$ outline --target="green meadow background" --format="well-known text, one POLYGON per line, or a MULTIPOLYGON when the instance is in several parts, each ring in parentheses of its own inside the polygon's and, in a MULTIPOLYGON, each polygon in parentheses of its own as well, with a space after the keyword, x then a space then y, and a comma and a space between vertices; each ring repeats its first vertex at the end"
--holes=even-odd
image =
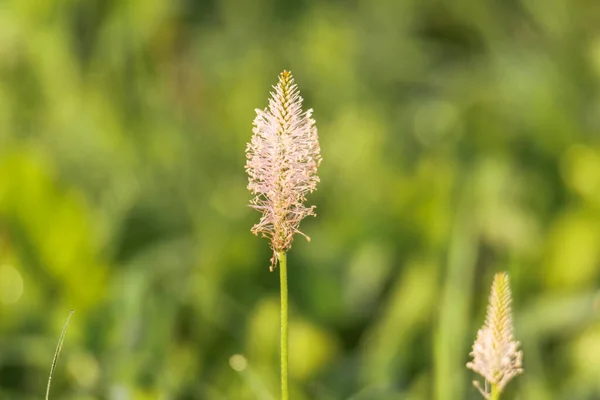
POLYGON ((313 239, 308 243, 298 235, 288 258, 291 308, 291 387, 293 400, 480 400, 471 383, 477 376, 465 368, 470 347, 482 322, 493 273, 508 270, 512 281, 515 333, 523 348, 525 373, 510 383, 503 400, 600 400, 600 3, 596 0, 301 0, 218 0, 1 0, 0 5, 0 400, 43 399, 48 373, 60 331, 71 309, 75 310, 55 375, 51 400, 273 400, 278 398, 279 277, 269 271, 269 244, 248 231, 261 215, 249 208, 244 154, 256 108, 263 108, 280 70, 291 69, 308 107, 314 108, 322 148, 321 184, 308 203, 317 205, 318 217, 305 220, 300 228, 313 239))

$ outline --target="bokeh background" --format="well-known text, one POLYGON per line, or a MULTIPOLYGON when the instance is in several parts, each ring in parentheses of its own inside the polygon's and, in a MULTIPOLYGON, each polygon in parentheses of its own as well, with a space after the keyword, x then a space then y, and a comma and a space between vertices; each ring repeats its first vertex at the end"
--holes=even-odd
POLYGON ((370 0, 332 1, 54 0, 5 0, 0 2, 0 399, 21 400, 43 398, 53 353, 68 310, 75 309, 56 371, 51 399, 148 399, 269 400, 278 398, 278 274, 268 272, 270 253, 267 242, 248 232, 260 215, 248 207, 244 151, 256 109, 263 107, 280 70, 290 69, 318 123, 323 158, 320 188, 308 199, 320 215, 301 224, 311 241, 298 237, 289 255, 291 311, 291 382, 294 400, 456 400, 481 398, 470 382, 477 377, 465 368, 470 347, 482 322, 493 273, 509 270, 514 295, 515 329, 524 351, 525 374, 509 384, 506 399, 600 400, 600 3, 596 0, 370 0))

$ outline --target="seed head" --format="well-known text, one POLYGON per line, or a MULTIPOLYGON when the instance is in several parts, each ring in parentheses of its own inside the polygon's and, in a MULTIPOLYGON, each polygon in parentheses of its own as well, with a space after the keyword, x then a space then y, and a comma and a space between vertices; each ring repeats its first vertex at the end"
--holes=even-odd
POLYGON ((484 390, 477 381, 473 382, 487 400, 491 397, 487 389, 488 383, 495 386, 498 392, 502 392, 507 383, 514 377, 522 373, 522 352, 518 350, 519 342, 514 340, 511 310, 511 293, 509 285, 509 279, 507 273, 499 273, 495 275, 491 290, 485 323, 483 327, 478 331, 477 338, 470 354, 473 358, 472 362, 467 363, 467 368, 471 369, 481 375, 485 380, 484 390))
POLYGON ((270 96, 268 108, 263 110, 257 109, 252 138, 246 149, 247 160, 246 168, 249 178, 248 188, 254 196, 249 205, 263 214, 259 222, 251 228, 252 233, 268 238, 274 254, 271 260, 271 271, 276 265, 277 252, 290 250, 294 234, 298 233, 311 240, 298 229, 302 219, 310 215, 315 216, 315 206, 305 206, 306 195, 314 191, 318 182, 317 169, 321 161, 317 130, 312 114, 312 109, 302 112, 302 99, 290 71, 283 71, 279 76, 279 80, 270 96))

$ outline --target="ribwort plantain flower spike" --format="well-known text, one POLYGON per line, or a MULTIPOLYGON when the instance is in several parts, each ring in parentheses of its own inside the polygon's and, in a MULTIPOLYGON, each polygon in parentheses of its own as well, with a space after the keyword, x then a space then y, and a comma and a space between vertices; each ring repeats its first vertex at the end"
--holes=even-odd
POLYGON ((486 399, 496 400, 508 382, 514 377, 522 373, 522 353, 518 348, 520 343, 514 340, 511 310, 511 295, 508 273, 498 273, 494 277, 484 326, 478 331, 477 338, 470 354, 473 358, 472 362, 467 363, 467 367, 481 375, 486 380, 483 389, 479 382, 475 381, 474 385, 486 399), (488 385, 491 385, 491 392, 488 391, 488 385))
POLYGON ((251 232, 269 239, 273 255, 271 262, 271 272, 276 266, 279 253, 288 251, 291 247, 294 235, 298 233, 311 240, 299 230, 299 223, 307 216, 315 216, 315 206, 305 206, 306 195, 314 191, 319 180, 317 169, 321 161, 320 149, 315 121, 312 117, 312 109, 302 112, 302 99, 290 71, 283 71, 279 76, 279 80, 270 96, 268 108, 263 110, 257 109, 252 138, 246 149, 246 168, 249 178, 248 188, 255 197, 251 201, 250 206, 263 214, 259 222, 252 227, 251 232))

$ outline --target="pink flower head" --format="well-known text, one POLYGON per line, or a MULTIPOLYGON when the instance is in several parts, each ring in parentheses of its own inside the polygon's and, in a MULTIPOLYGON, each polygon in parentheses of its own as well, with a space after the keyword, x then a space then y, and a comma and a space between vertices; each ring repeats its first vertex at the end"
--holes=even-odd
POLYGON ((274 255, 271 261, 271 271, 276 265, 277 253, 291 249, 294 234, 298 233, 311 240, 298 229, 301 220, 308 215, 315 216, 315 206, 305 207, 306 195, 315 190, 318 181, 317 169, 321 161, 317 130, 312 114, 312 109, 302 112, 302 99, 290 71, 283 71, 279 76, 279 81, 269 100, 269 107, 264 110, 256 110, 257 115, 253 123, 253 136, 246 149, 247 160, 246 168, 249 178, 248 188, 255 196, 249 205, 263 214, 259 222, 252 227, 251 232, 269 239, 274 255))
POLYGON ((494 277, 484 326, 478 332, 477 337, 470 354, 473 358, 472 362, 467 363, 467 367, 481 375, 486 380, 483 389, 479 382, 475 381, 474 384, 486 399, 491 399, 491 395, 487 390, 487 385, 491 384, 495 386, 498 392, 502 392, 509 381, 516 376, 523 373, 522 362, 522 353, 519 349, 519 343, 514 339, 511 306, 511 295, 508 273, 498 273, 494 277))

